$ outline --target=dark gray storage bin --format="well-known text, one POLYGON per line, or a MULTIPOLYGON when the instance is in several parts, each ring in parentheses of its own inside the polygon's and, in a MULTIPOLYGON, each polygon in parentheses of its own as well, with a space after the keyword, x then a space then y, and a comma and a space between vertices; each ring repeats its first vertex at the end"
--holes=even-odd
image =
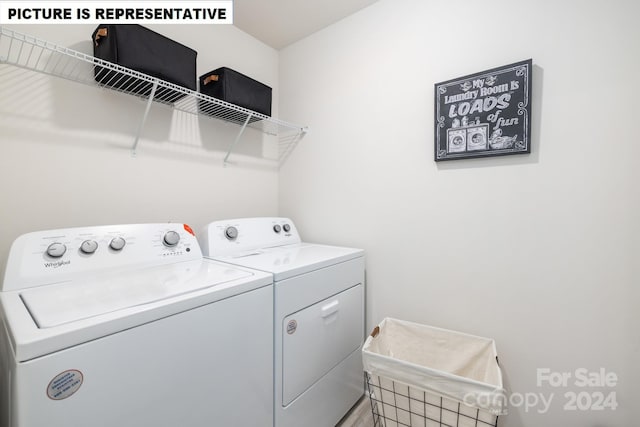
MULTIPOLYGON (((272 93, 272 88, 245 75, 229 68, 225 67, 221 67, 199 77, 200 89, 201 93, 239 106, 262 114, 267 116, 271 116, 272 93)), ((201 100, 199 104, 200 112, 206 114, 217 116, 224 118, 225 114, 230 114, 229 110, 220 107, 210 102, 201 100)))
MULTIPOLYGON (((139 25, 123 24, 98 25, 92 36, 95 57, 99 58, 192 90, 196 91, 196 51, 149 29, 139 25)), ((96 81, 102 84, 126 91, 147 96, 151 91, 152 83, 112 70, 96 65, 94 73, 96 81)), ((156 99, 171 103, 185 96, 183 93, 166 88, 158 88, 155 95, 156 99)))

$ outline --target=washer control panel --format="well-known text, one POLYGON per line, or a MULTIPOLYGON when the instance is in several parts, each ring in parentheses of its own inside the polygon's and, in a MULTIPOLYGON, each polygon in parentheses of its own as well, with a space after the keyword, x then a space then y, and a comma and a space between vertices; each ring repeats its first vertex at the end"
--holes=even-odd
POLYGON ((292 221, 287 218, 266 217, 262 218, 247 218, 210 222, 199 236, 201 246, 205 256, 216 257, 247 253, 258 249, 300 243, 301 239, 292 221))
POLYGON ((14 241, 9 254, 2 290, 20 289, 74 279, 79 276, 106 270, 152 266, 202 258, 202 253, 192 230, 187 224, 148 224, 84 227, 43 231, 25 234, 14 241))

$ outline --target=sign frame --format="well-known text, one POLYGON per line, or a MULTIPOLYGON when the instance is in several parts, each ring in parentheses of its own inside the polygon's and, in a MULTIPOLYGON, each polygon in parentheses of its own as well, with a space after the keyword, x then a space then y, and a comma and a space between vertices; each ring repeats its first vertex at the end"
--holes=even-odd
POLYGON ((532 59, 526 60, 434 84, 435 100, 435 127, 434 160, 438 161, 498 156, 516 154, 527 154, 531 152, 531 121, 532 59))

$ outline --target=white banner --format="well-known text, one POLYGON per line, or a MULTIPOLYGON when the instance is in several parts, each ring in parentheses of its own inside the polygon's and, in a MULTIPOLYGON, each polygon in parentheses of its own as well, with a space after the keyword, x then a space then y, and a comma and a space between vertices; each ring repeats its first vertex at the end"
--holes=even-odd
POLYGON ((1 1, 0 6, 0 25, 5 24, 233 24, 233 1, 182 1, 178 2, 156 1, 43 1, 1 1))

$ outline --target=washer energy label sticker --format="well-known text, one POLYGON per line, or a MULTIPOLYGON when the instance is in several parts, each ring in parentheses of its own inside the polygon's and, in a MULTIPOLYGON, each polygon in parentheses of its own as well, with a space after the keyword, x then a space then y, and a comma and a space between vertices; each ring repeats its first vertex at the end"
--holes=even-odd
POLYGON ((81 386, 83 382, 83 374, 77 370, 67 370, 54 377, 50 382, 47 388, 47 394, 50 399, 55 400, 60 400, 68 398, 76 392, 81 386))

